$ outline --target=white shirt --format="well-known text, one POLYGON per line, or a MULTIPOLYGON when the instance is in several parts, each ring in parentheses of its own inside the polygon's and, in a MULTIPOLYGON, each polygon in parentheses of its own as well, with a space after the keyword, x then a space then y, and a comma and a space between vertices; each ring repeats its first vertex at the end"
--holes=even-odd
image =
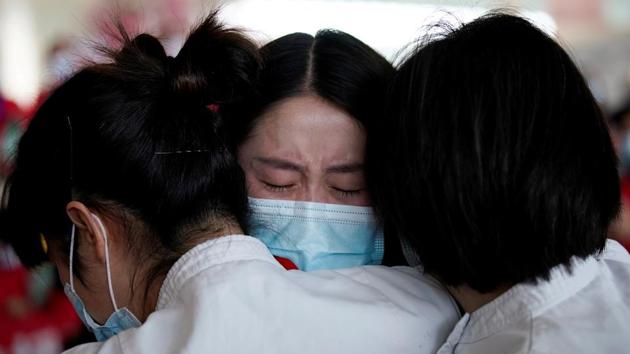
POLYGON ((351 269, 309 272, 288 271, 281 267, 261 242, 250 236, 227 236, 208 241, 195 247, 179 259, 169 272, 161 288, 156 309, 139 328, 127 330, 102 343, 89 343, 72 349, 67 353, 232 353, 263 354, 302 353, 306 354, 435 353, 459 318, 457 307, 446 291, 435 281, 422 275, 415 268, 403 267, 366 266, 351 269))
POLYGON ((630 255, 617 242, 609 240, 602 255, 581 260, 573 259, 573 273, 568 273, 565 267, 557 267, 552 270, 550 280, 535 284, 519 284, 473 313, 464 315, 438 353, 474 354, 511 353, 556 353, 587 354, 630 353, 630 255))

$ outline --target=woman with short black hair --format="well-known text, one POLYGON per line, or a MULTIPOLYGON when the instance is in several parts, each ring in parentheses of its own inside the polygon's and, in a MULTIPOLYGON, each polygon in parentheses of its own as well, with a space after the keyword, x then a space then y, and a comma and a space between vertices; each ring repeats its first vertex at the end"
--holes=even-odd
POLYGON ((554 40, 522 18, 496 13, 476 20, 422 45, 401 65, 392 85, 387 110, 390 119, 380 125, 374 143, 368 147, 369 173, 378 181, 372 187, 375 203, 385 221, 412 246, 425 271, 445 284, 466 313, 439 353, 622 353, 630 346, 630 306, 630 257, 617 242, 606 240, 608 227, 619 211, 619 185, 615 155, 604 118, 582 75, 568 55, 554 40))

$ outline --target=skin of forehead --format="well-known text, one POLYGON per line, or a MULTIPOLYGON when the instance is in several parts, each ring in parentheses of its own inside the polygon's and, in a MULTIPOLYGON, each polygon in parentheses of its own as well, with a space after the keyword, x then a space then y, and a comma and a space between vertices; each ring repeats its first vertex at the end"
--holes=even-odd
POLYGON ((254 143, 259 148, 252 152, 251 157, 259 156, 287 159, 304 167, 307 173, 314 173, 323 172, 332 165, 363 162, 365 143, 365 132, 360 123, 342 110, 321 98, 313 96, 300 96, 281 101, 266 111, 261 117, 249 140, 243 146, 246 150, 248 143, 254 143))

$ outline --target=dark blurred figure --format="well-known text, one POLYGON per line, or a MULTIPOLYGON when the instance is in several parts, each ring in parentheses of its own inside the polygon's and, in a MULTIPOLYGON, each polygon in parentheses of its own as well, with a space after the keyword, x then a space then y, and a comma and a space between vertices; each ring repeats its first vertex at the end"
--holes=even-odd
POLYGON ((630 250, 630 99, 624 106, 611 115, 610 120, 612 136, 619 159, 619 170, 621 182, 622 209, 617 220, 613 224, 610 229, 610 237, 619 241, 626 249, 630 250))

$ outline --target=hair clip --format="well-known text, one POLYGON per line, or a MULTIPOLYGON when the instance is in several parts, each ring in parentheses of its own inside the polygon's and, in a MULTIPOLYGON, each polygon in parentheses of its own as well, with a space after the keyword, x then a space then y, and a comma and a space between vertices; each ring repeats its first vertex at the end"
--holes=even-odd
POLYGON ((208 110, 213 111, 211 112, 217 113, 219 110, 219 104, 214 103, 206 106, 208 110))
POLYGON ((198 150, 187 150, 171 151, 155 152, 155 155, 166 155, 175 154, 194 153, 201 153, 210 151, 206 149, 205 149, 202 149, 198 150))

